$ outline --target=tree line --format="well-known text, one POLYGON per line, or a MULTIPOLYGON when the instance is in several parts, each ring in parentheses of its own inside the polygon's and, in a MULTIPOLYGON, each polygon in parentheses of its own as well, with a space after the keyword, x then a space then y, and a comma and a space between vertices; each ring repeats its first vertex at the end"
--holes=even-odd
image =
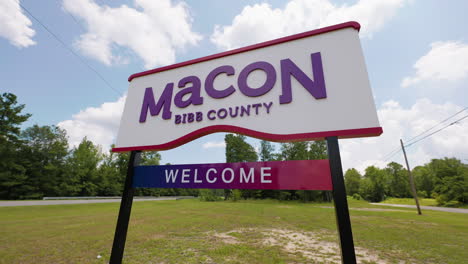
MULTIPOLYGON (((455 158, 445 158, 441 159, 433 159, 425 165, 415 167, 412 171, 415 181, 418 198, 435 198, 439 205, 454 206, 468 204, 468 165, 455 158)), ((413 198, 410 189, 408 172, 402 165, 395 162, 391 162, 383 169, 373 166, 366 167, 364 174, 353 168, 347 170, 344 175, 347 194, 356 199, 364 199, 371 202, 379 202, 391 197, 400 198, 413 198)), ((246 136, 229 134, 225 136, 226 150, 226 162, 280 161, 291 160, 328 159, 326 141, 281 143, 279 151, 275 151, 274 145, 267 141, 261 141, 258 154, 254 147, 246 143, 246 136)), ((331 201, 331 196, 329 191, 294 191, 272 190, 224 190, 224 198, 233 200, 244 199, 268 199, 314 201, 331 201)))
MULTIPOLYGON (((23 114, 24 105, 17 102, 17 97, 10 93, 2 93, 0 97, 0 199, 40 199, 44 197, 97 196, 121 196, 128 167, 129 153, 113 153, 109 151, 103 151, 100 146, 96 145, 85 137, 76 148, 69 149, 68 139, 65 130, 53 125, 49 126, 34 125, 25 129, 21 130, 19 126, 30 118, 31 114, 23 114)), ((154 196, 167 195, 198 195, 198 190, 174 189, 154 189, 140 188, 136 190, 136 195, 150 195, 154 196)), ((157 152, 143 152, 141 161, 141 165, 159 165, 162 156, 157 152)))
MULTIPOLYGON (((34 125, 23 130, 19 127, 32 115, 22 113, 25 106, 17 102, 17 97, 10 93, 2 93, 0 97, 0 199, 39 199, 46 196, 120 196, 126 175, 129 157, 129 153, 115 153, 104 151, 85 137, 77 147, 69 149, 68 139, 65 131, 57 126, 44 126, 34 125)), ((439 204, 468 204, 468 166, 455 158, 434 159, 427 164, 412 169, 419 197, 435 197, 439 204)), ((363 199, 377 203, 388 197, 411 197, 407 171, 398 163, 392 162, 382 169, 373 166, 367 167, 363 176, 355 169, 348 169, 345 174, 345 182, 347 193, 357 199, 363 199)), ((327 147, 325 141, 282 143, 277 151, 269 141, 261 141, 258 151, 246 141, 246 137, 241 135, 227 134, 225 138, 226 148, 226 162, 245 162, 320 159, 327 159, 327 147)), ((228 199, 232 200, 247 199, 266 199, 316 201, 331 201, 330 192, 324 191, 237 190, 215 190, 138 188, 135 195, 167 196, 171 195, 188 195, 199 196, 205 200, 228 199)), ((141 165, 159 165, 162 155, 158 152, 142 152, 141 165)))

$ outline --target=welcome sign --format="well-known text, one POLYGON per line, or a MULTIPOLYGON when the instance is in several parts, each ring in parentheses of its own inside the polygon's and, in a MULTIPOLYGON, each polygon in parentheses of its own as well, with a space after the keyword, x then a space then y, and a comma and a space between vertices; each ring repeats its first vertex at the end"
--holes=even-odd
POLYGON ((180 165, 144 166, 135 167, 133 183, 133 187, 168 188, 196 188, 219 189, 260 189, 283 190, 332 190, 332 185, 328 160, 299 160, 297 161, 246 162, 238 163, 192 164, 180 165))
POLYGON ((332 136, 343 138, 377 136, 383 133, 378 120, 358 35, 360 25, 355 22, 349 22, 263 43, 132 75, 129 79, 130 85, 114 151, 151 150, 163 150, 173 148, 205 135, 216 132, 232 132, 272 141, 314 140, 332 136))

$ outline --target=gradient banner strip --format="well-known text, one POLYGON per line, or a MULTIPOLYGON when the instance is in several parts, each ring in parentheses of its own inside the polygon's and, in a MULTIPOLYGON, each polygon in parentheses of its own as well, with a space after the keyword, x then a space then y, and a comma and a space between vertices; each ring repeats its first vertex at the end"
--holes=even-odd
POLYGON ((240 163, 191 164, 183 165, 139 166, 134 168, 134 174, 133 187, 160 188, 231 189, 258 189, 281 190, 333 190, 332 186, 329 160, 301 160, 297 161, 246 162, 240 163))

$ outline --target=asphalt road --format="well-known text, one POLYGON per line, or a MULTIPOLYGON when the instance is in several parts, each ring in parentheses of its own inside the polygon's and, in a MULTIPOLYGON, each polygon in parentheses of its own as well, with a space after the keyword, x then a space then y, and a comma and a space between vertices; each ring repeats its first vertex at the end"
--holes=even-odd
MULTIPOLYGON (((468 214, 468 209, 456 208, 439 207, 429 206, 420 206, 421 210, 431 210, 447 212, 458 213, 463 213, 468 214)), ((376 203, 372 203, 370 204, 379 205, 390 206, 397 207, 412 208, 416 209, 416 206, 414 205, 404 205, 396 204, 376 203)))
MULTIPOLYGON (((40 200, 18 201, 0 201, 0 207, 11 206, 27 206, 48 205, 52 205, 73 204, 79 204, 102 203, 116 203, 121 201, 121 199, 84 199, 80 200, 40 200)), ((170 200, 176 200, 178 197, 159 197, 157 198, 134 198, 133 202, 146 201, 170 200)))

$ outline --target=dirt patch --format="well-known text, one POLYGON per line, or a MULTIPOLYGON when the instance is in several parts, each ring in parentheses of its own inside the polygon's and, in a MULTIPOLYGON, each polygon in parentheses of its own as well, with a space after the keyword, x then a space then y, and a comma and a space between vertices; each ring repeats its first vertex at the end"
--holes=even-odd
MULTIPOLYGON (((330 234, 322 232, 323 233, 313 232, 299 232, 283 229, 271 229, 262 233, 265 237, 263 242, 265 245, 272 246, 280 246, 285 251, 292 254, 301 253, 305 258, 322 263, 341 263, 340 249, 338 244, 334 242, 323 241, 321 238, 325 236, 330 236, 330 234)), ((383 264, 388 262, 378 257, 378 255, 366 249, 356 247, 357 263, 374 263, 383 264)))
MULTIPOLYGON (((330 242, 336 234, 327 231, 307 232, 302 232, 285 229, 258 229, 250 228, 248 229, 232 230, 224 233, 212 232, 207 233, 212 240, 214 238, 226 244, 239 244, 244 242, 235 236, 228 235, 231 233, 246 234, 259 233, 256 243, 262 246, 276 246, 288 254, 301 255, 314 263, 341 263, 340 249, 338 242, 330 242)), ((369 263, 384 264, 389 262, 379 257, 376 253, 366 249, 357 247, 355 248, 358 263, 369 263)))
POLYGON ((207 234, 213 238, 213 237, 217 240, 219 240, 224 243, 227 244, 237 244, 241 243, 236 237, 229 235, 230 233, 237 232, 243 232, 238 230, 237 230, 235 231, 231 231, 223 233, 211 232, 210 232, 207 234))

